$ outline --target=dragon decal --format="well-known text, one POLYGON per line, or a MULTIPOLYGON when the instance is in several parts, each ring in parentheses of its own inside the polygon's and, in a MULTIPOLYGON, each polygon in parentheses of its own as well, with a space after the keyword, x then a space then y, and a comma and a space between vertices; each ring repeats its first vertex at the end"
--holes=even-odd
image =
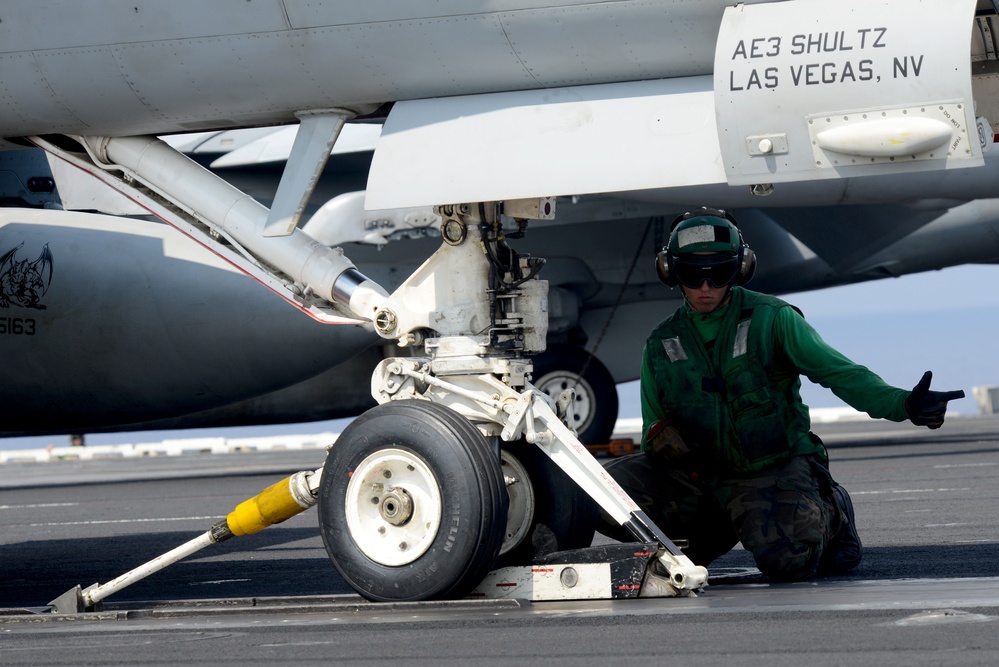
POLYGON ((32 262, 16 258, 17 252, 24 246, 23 242, 0 257, 0 307, 6 308, 12 305, 37 309, 47 308, 39 302, 49 288, 53 273, 53 255, 46 243, 37 259, 32 262))

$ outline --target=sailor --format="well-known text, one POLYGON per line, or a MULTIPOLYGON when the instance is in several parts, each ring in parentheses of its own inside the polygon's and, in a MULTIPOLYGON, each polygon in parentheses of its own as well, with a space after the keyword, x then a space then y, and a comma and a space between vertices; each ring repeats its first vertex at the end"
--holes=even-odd
MULTIPOLYGON (((640 386, 643 423, 642 452, 614 460, 607 469, 666 535, 689 541, 684 551, 695 564, 707 565, 741 542, 752 555, 760 571, 774 581, 848 572, 861 562, 862 552, 850 495, 830 475, 828 455, 820 439, 810 431, 809 410, 800 397, 801 374, 831 390, 849 405, 874 417, 937 428, 942 425, 948 401, 963 397, 964 391, 937 392, 929 389, 931 374, 928 370, 912 391, 890 386, 871 370, 850 360, 824 342, 795 307, 777 298, 743 288, 756 271, 756 255, 744 241, 733 217, 719 209, 698 208, 675 219, 667 246, 657 255, 657 269, 664 284, 681 288, 685 303, 653 330, 644 347, 640 386)), ((600 531, 623 541, 631 539, 605 520, 600 531)))

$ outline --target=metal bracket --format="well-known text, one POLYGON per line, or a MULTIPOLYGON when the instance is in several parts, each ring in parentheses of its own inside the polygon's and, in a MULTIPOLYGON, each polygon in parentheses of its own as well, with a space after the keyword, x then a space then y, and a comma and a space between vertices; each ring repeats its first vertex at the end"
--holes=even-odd
POLYGON ((326 109, 295 113, 301 122, 265 224, 262 233, 264 237, 287 236, 295 230, 346 120, 354 115, 350 112, 342 109, 326 109))

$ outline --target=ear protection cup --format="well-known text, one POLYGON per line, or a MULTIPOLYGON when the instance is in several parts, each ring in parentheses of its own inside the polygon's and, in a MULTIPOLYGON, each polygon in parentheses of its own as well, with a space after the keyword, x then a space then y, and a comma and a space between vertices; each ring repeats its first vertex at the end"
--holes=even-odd
POLYGON ((740 234, 740 242, 742 242, 738 255, 739 263, 739 270, 734 284, 743 285, 749 282, 755 274, 757 264, 755 253, 749 246, 742 241, 741 231, 740 234))
POLYGON ((656 268, 657 274, 661 282, 667 286, 671 287, 675 287, 679 284, 672 270, 672 259, 666 247, 664 248, 656 255, 656 268))
MULTIPOLYGON (((738 224, 732 215, 725 210, 702 207, 677 216, 671 223, 671 236, 677 225, 684 220, 701 215, 708 215, 725 219, 731 223, 738 233, 739 247, 737 254, 739 269, 732 284, 741 286, 749 282, 755 274, 757 264, 755 253, 745 242, 738 224)), ((668 251, 669 243, 656 255, 656 271, 661 282, 669 287, 675 287, 679 285, 673 265, 673 255, 668 251)))
MULTIPOLYGON (((678 281, 675 277, 675 273, 673 267, 672 257, 668 250, 668 242, 666 246, 656 255, 656 268, 658 277, 662 283, 671 288, 679 285, 678 281)), ((670 225, 671 236, 677 225, 694 212, 689 212, 680 215, 673 219, 670 225)))

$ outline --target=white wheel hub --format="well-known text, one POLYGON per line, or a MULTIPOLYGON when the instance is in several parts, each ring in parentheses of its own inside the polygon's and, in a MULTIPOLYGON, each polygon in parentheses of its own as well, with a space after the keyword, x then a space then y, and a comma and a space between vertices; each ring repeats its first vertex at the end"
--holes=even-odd
MULTIPOLYGON (((503 555, 518 546, 528 534, 532 526, 535 507, 535 498, 532 484, 526 470, 517 458, 504 449, 501 453, 501 465, 508 497, 508 506, 506 532, 498 554, 503 555)), ((535 446, 524 443, 524 446, 535 446)))
POLYGON ((571 388, 575 390, 575 397, 572 403, 573 421, 570 425, 579 433, 583 432, 594 419, 595 403, 595 392, 588 382, 579 375, 571 372, 558 370, 548 373, 533 384, 553 399, 557 399, 564 390, 571 388))
POLYGON ((345 516, 350 535, 362 553, 374 562, 387 566, 402 566, 414 561, 426 552, 434 540, 440 527, 442 514, 442 500, 438 483, 432 470, 424 460, 413 452, 393 448, 380 450, 368 456, 356 467, 347 486, 345 502, 345 516))

